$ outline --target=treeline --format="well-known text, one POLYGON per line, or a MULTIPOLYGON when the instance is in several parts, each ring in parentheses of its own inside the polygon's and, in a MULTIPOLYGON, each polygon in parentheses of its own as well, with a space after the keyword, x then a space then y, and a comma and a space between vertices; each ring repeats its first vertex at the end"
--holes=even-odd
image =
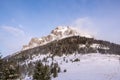
POLYGON ((14 63, 11 63, 2 59, 0 55, 0 80, 15 80, 20 76, 19 69, 19 65, 17 65, 17 64, 13 62, 14 63))
POLYGON ((24 76, 28 76, 31 77, 32 80, 51 80, 52 76, 54 78, 58 76, 58 72, 59 73, 61 72, 61 68, 59 67, 58 63, 53 63, 52 61, 51 65, 43 64, 43 63, 45 59, 42 60, 42 61, 40 60, 36 62, 23 65, 21 65, 17 62, 16 61, 12 62, 6 61, 1 58, 1 55, 0 57, 0 80, 18 80, 16 79, 22 80, 26 77, 24 76))
POLYGON ((61 70, 60 69, 60 68, 57 63, 51 64, 50 66, 46 64, 43 64, 40 60, 38 63, 37 61, 35 68, 33 76, 33 80, 51 80, 52 76, 53 78, 58 77, 58 72, 59 74, 61 70))
MULTIPOLYGON (((93 38, 80 37, 80 36, 72 36, 72 37, 68 37, 57 41, 57 40, 53 41, 52 42, 42 46, 40 46, 28 50, 21 51, 14 55, 13 56, 6 57, 4 59, 1 60, 4 61, 4 64, 2 64, 0 63, 1 65, 0 66, 6 66, 1 68, 0 76, 2 74, 3 76, 6 74, 8 74, 8 73, 4 73, 4 72, 6 72, 5 70, 7 69, 7 70, 9 70, 9 68, 11 68, 12 65, 15 65, 14 67, 16 67, 14 69, 17 69, 17 71, 15 71, 17 75, 17 77, 19 77, 19 73, 21 76, 22 74, 20 74, 20 73, 23 73, 24 75, 30 75, 34 73, 35 65, 37 64, 33 62, 33 63, 30 63, 26 65, 25 63, 24 65, 21 66, 21 65, 18 65, 18 64, 21 64, 25 62, 25 60, 27 60, 27 59, 32 59, 33 58, 33 55, 37 56, 37 55, 40 55, 40 54, 47 54, 47 53, 50 53, 52 55, 52 59, 54 56, 62 56, 64 54, 68 55, 68 54, 72 54, 72 53, 87 54, 87 53, 96 53, 96 52, 103 53, 103 54, 109 53, 109 54, 117 54, 120 55, 120 45, 112 43, 107 41, 103 41, 103 40, 97 40, 93 38), (89 46, 93 44, 100 44, 101 46, 100 48, 93 48, 89 46), (85 47, 82 47, 80 48, 79 45, 85 45, 85 47), (108 47, 109 49, 103 49, 102 47, 108 47), (6 63, 8 64, 6 65, 6 63), (4 68, 3 70, 2 68, 4 68), (4 75, 2 73, 4 73, 4 75), (18 68, 20 68, 18 69, 18 68), (28 71, 30 71, 28 72, 28 71)), ((53 66, 52 67, 51 66, 49 66, 50 69, 52 69, 52 70, 50 70, 51 71, 51 74, 53 72, 53 69, 52 69, 53 68, 53 66)), ((10 72, 10 71, 7 71, 7 72, 10 72)), ((12 67, 13 68, 13 67, 12 67)), ((53 75, 53 74, 52 75, 53 75)))
POLYGON ((57 40, 54 41, 45 45, 36 47, 34 48, 22 51, 21 51, 15 55, 9 57, 3 58, 8 60, 11 61, 18 60, 19 62, 23 62, 27 59, 32 59, 33 54, 34 55, 45 54, 50 53, 54 55, 52 56, 58 55, 56 56, 60 56, 64 54, 71 54, 75 52, 83 54, 88 53, 97 53, 95 52, 103 53, 116 54, 120 55, 120 45, 108 42, 109 41, 97 40, 93 38, 89 38, 77 36, 73 36, 71 37, 65 38, 57 41, 57 40), (93 48, 89 46, 93 44, 100 44, 101 46, 101 48, 94 48, 93 48), (80 48, 79 45, 85 45, 85 47, 80 48), (107 50, 102 48, 103 47, 108 47, 109 49, 107 50))

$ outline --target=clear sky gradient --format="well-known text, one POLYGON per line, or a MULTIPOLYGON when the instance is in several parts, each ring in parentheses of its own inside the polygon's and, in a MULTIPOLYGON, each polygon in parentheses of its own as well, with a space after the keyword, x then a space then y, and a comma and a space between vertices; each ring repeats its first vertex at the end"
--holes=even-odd
POLYGON ((0 0, 0 51, 4 57, 5 56, 11 54, 22 49, 22 45, 27 44, 32 37, 39 37, 44 36, 50 33, 50 31, 54 29, 57 26, 61 26, 59 25, 66 26, 74 26, 79 28, 81 32, 85 32, 95 36, 95 38, 100 39, 107 40, 116 43, 120 44, 120 0, 0 0))

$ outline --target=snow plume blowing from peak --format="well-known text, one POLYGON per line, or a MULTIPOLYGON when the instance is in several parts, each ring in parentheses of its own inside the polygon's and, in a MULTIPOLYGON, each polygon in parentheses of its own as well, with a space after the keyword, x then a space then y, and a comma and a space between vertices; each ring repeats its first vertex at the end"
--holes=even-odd
POLYGON ((84 18, 79 18, 73 21, 71 25, 73 27, 81 33, 81 34, 86 35, 90 35, 94 37, 97 37, 98 33, 98 28, 97 30, 96 25, 94 21, 94 20, 89 17, 82 17, 84 18))
POLYGON ((93 38, 93 36, 86 34, 88 33, 84 33, 80 32, 83 30, 80 31, 78 28, 69 26, 60 26, 56 27, 54 30, 53 29, 49 35, 41 37, 42 38, 32 38, 28 45, 24 45, 22 50, 24 50, 32 48, 39 46, 44 45, 50 42, 55 40, 59 40, 67 37, 74 36, 80 36, 84 37, 93 38))

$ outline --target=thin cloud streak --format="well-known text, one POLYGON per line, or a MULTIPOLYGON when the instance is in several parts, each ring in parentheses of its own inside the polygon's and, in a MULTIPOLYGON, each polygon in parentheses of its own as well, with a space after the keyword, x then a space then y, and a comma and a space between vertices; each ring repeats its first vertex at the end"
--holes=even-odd
POLYGON ((9 33, 15 36, 25 36, 25 33, 22 29, 10 26, 2 26, 2 30, 3 29, 9 33))
POLYGON ((28 42, 31 38, 31 36, 29 34, 19 27, 19 24, 18 27, 8 26, 1 26, 1 28, 0 28, 3 34, 4 33, 3 37, 2 35, 2 41, 1 39, 2 44, 1 45, 4 50, 2 50, 3 56, 9 55, 16 52, 21 50, 23 45, 28 43, 28 42))

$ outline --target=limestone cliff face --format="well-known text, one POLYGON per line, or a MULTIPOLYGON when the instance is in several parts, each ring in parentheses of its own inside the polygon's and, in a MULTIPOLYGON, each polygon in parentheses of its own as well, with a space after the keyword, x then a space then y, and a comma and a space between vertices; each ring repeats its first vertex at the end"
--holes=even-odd
POLYGON ((52 32, 48 35, 40 38, 32 38, 29 43, 28 45, 24 45, 22 50, 24 50, 36 47, 42 45, 43 45, 52 41, 57 40, 68 37, 73 36, 79 36, 92 37, 89 35, 90 36, 86 35, 88 36, 84 35, 78 31, 74 28, 73 28, 66 26, 58 26, 58 27, 51 31, 52 32))

